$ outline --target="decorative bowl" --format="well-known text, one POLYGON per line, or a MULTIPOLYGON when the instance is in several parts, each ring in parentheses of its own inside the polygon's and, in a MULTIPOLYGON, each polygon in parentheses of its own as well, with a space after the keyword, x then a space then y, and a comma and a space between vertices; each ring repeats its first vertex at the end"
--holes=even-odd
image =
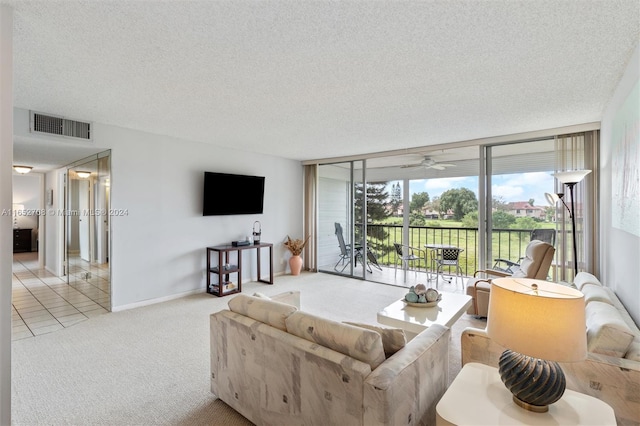
POLYGON ((442 296, 440 293, 436 301, 423 303, 413 302, 409 302, 403 299, 404 303, 409 306, 416 307, 425 308, 437 306, 438 302, 441 300, 442 296))

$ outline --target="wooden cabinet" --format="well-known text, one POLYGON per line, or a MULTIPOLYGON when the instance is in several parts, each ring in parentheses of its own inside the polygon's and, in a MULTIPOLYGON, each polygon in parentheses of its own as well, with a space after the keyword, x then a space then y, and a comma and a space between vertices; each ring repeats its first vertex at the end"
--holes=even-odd
POLYGON ((30 252, 32 248, 32 229, 13 229, 13 252, 30 252))

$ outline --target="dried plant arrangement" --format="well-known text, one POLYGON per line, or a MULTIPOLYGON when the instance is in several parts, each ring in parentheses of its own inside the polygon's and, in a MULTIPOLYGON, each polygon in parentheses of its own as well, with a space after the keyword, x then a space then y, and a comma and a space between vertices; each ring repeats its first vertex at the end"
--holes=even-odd
POLYGON ((302 251, 306 245, 310 237, 307 237, 304 241, 300 239, 292 239, 288 236, 287 235, 287 240, 284 244, 287 248, 295 257, 295 255, 299 255, 303 252, 302 251))

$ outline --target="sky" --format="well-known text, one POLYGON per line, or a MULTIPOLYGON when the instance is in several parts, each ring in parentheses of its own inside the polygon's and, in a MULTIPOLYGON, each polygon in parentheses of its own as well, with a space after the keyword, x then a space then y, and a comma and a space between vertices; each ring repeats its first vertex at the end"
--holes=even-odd
MULTIPOLYGON (((554 178, 549 173, 543 172, 534 172, 530 173, 523 173, 504 175, 494 175, 492 178, 492 192, 494 197, 501 197, 504 202, 528 201, 529 199, 533 199, 536 206, 544 207, 548 205, 544 194, 554 192, 554 178)), ((478 177, 457 177, 455 178, 425 179, 410 181, 410 193, 428 192, 430 199, 438 197, 444 192, 450 189, 466 188, 472 190, 478 197, 478 177)))

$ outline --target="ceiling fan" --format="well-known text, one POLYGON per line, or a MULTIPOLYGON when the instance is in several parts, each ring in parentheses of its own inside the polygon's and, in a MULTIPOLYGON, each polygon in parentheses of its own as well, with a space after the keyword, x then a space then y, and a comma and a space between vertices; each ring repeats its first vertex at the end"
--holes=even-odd
POLYGON ((427 169, 443 170, 448 167, 455 167, 455 164, 447 163, 441 163, 437 162, 430 157, 425 156, 423 160, 419 163, 411 165, 405 165, 400 168, 406 168, 421 167, 427 169))

